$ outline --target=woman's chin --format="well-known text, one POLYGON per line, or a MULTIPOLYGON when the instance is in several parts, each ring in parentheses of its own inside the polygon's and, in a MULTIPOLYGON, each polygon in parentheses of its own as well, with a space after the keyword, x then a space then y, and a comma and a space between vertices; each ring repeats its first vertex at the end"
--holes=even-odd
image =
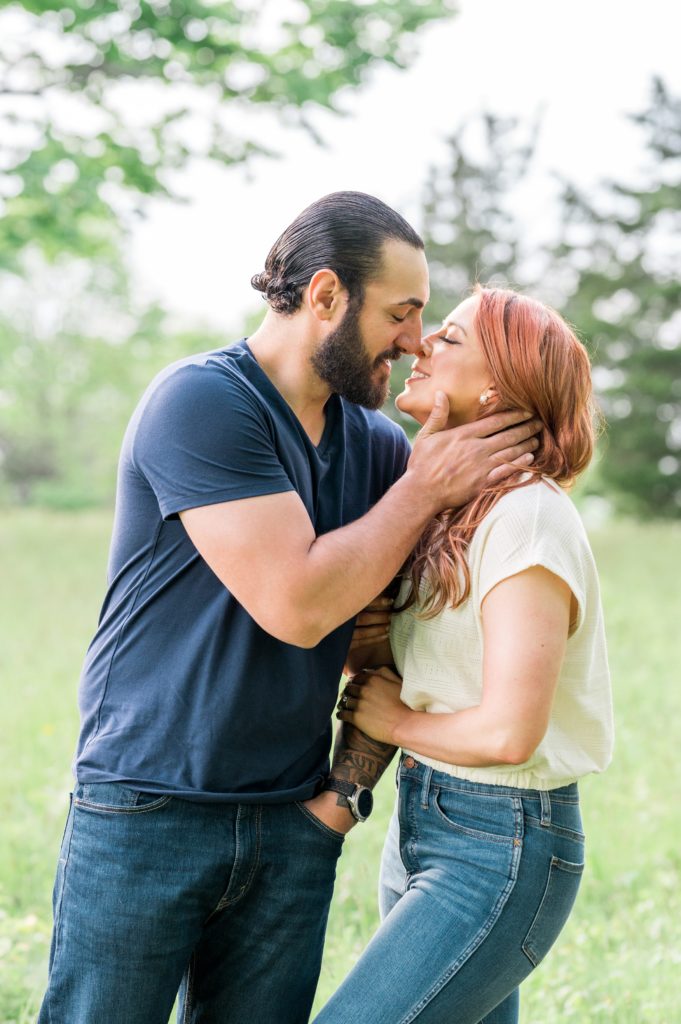
POLYGON ((395 406, 401 414, 410 416, 417 422, 422 425, 425 423, 428 417, 428 413, 419 408, 418 404, 408 390, 405 390, 395 397, 395 406))

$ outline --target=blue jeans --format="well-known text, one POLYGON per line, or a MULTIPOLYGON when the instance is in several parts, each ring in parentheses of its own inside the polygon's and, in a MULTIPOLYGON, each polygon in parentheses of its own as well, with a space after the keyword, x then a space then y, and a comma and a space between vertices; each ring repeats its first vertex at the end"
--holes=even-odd
POLYGON ((61 848, 54 893, 54 923, 48 984, 38 1024, 167 1024, 176 995, 180 991, 178 1020, 184 1024, 261 1024, 305 1024, 308 1020, 320 968, 326 922, 343 836, 329 829, 300 804, 258 805, 191 802, 170 797, 141 793, 114 782, 76 786, 61 848))
POLYGON ((383 923, 345 981, 315 1019, 315 1024, 407 1024, 517 1024, 519 1003, 518 986, 547 953, 569 916, 583 872, 584 845, 576 784, 552 791, 519 790, 462 781, 403 757, 399 773, 398 806, 387 837, 381 871, 380 898, 383 923))

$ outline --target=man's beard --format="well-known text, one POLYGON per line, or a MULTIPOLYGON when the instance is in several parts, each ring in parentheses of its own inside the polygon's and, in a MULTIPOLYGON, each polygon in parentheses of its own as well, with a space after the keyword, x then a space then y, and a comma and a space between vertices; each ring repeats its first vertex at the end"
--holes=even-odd
POLYGON ((359 324, 361 304, 351 300, 341 323, 323 342, 311 358, 312 367, 332 391, 351 402, 372 410, 377 409, 385 402, 389 392, 389 378, 378 381, 373 376, 375 372, 386 359, 398 359, 402 353, 393 347, 380 355, 372 361, 365 347, 359 324))

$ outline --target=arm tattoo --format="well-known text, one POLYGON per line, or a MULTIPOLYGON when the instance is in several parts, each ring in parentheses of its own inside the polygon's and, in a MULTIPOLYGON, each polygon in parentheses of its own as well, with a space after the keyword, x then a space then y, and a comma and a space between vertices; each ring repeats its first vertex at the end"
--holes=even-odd
MULTIPOLYGON (((334 778, 345 780, 373 789, 393 757, 397 748, 388 744, 379 742, 369 737, 354 726, 346 722, 341 724, 337 732, 331 773, 334 778)), ((338 794, 337 802, 338 806, 347 806, 347 800, 342 794, 338 794)))

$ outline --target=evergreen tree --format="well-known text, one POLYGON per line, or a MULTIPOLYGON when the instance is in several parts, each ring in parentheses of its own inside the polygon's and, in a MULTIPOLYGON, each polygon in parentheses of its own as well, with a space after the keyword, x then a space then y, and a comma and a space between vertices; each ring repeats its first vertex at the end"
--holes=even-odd
POLYGON ((595 374, 608 424, 608 442, 600 469, 603 482, 624 510, 646 517, 678 517, 681 509, 681 186, 681 98, 672 96, 661 81, 654 81, 650 106, 632 118, 645 133, 650 164, 646 171, 646 185, 634 186, 622 181, 608 181, 590 197, 569 186, 565 188, 563 239, 555 253, 557 270, 574 283, 562 310, 591 343, 597 365, 595 374))

